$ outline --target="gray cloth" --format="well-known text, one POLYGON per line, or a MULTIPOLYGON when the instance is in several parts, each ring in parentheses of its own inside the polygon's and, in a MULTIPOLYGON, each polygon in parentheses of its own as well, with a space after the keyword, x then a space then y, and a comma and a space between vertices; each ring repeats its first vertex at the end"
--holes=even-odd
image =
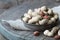
POLYGON ((2 20, 2 22, 6 22, 5 23, 10 25, 12 28, 20 30, 30 30, 30 29, 24 26, 23 22, 19 19, 15 20, 2 20))
MULTIPOLYGON (((10 24, 10 26, 16 29, 23 30, 31 30, 29 28, 25 27, 23 23, 20 19, 15 19, 17 20, 1 20, 7 22, 7 24, 10 24)), ((52 8, 54 12, 56 12, 60 15, 59 11, 60 12, 59 8, 60 10, 60 6, 52 8)), ((59 15, 59 17, 60 17, 60 16, 59 15)))

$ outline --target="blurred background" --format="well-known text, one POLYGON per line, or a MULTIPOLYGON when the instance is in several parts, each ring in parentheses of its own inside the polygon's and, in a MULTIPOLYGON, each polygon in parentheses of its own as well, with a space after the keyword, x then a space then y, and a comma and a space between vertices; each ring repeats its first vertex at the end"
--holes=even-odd
MULTIPOLYGON (((40 4, 39 6, 43 6, 44 5, 48 6, 48 7, 51 7, 51 8, 56 6, 59 6, 60 5, 60 0, 0 0, 0 15, 2 15, 4 11, 8 10, 8 9, 13 8, 13 7, 20 6, 20 5, 24 5, 24 4, 31 4, 31 5, 34 4, 34 5, 37 4, 37 5, 40 4), (31 4, 31 3, 33 3, 31 4)), ((0 34, 0 40, 7 40, 3 35, 0 34)))

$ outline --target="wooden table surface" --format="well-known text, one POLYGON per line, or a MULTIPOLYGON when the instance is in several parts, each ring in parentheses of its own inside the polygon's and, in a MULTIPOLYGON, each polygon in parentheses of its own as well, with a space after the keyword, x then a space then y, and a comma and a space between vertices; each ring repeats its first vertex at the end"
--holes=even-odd
MULTIPOLYGON (((6 11, 1 15, 0 14, 0 19, 10 20, 13 19, 11 20, 19 19, 21 16, 22 15, 26 12, 27 12, 28 9, 32 9, 33 10, 35 8, 41 7, 41 6, 45 5, 49 7, 59 6, 56 4, 54 6, 54 2, 50 1, 48 2, 44 1, 46 2, 44 4, 43 1, 39 0, 36 1, 36 0, 35 1, 31 2, 33 1, 23 3, 22 5, 15 7, 12 8, 6 11), (41 1, 41 2, 40 3, 40 1, 41 1), (49 6, 49 4, 50 4, 50 5, 49 6)), ((32 33, 34 32, 21 31, 15 31, 12 29, 9 28, 11 27, 6 27, 8 26, 4 27, 5 29, 14 34, 14 32, 17 36, 18 34, 20 38, 21 36, 24 40, 56 40, 54 38, 46 37, 45 36, 41 33, 43 35, 38 36, 40 37, 35 37, 32 33)), ((11 35, 10 37, 12 37, 11 35)), ((59 3, 58 2, 58 4, 59 4, 59 3)), ((7 36, 7 33, 6 34, 7 36)), ((17 40, 17 39, 16 38, 16 40, 17 40)), ((21 40, 22 39, 20 39, 20 40, 21 40)))

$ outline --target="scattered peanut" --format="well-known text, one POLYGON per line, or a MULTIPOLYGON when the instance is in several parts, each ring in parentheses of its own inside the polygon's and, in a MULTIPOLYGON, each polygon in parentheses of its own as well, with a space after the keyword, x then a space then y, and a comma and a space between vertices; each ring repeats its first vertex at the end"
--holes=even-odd
POLYGON ((59 29, 59 27, 57 26, 55 27, 53 27, 51 31, 53 34, 57 32, 59 29))
POLYGON ((47 35, 50 31, 49 30, 45 30, 44 33, 44 35, 48 36, 47 35))
POLYGON ((53 36, 53 32, 52 34, 49 30, 45 30, 44 33, 44 35, 49 36, 53 36))
POLYGON ((49 36, 53 36, 59 29, 59 27, 53 27, 51 31, 47 30, 44 31, 44 35, 49 36))
POLYGON ((60 36, 58 35, 57 35, 53 38, 58 39, 60 39, 60 36))
POLYGON ((34 34, 34 36, 39 36, 40 32, 38 31, 36 31, 32 34, 34 34))

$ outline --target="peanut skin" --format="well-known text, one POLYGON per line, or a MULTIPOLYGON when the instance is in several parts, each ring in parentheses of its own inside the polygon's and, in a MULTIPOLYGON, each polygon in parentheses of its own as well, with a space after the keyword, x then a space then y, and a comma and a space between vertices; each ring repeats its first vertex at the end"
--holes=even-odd
POLYGON ((60 36, 58 35, 57 35, 53 38, 58 39, 60 39, 60 36))
POLYGON ((39 36, 40 32, 38 31, 36 31, 32 34, 34 34, 34 36, 39 36))

